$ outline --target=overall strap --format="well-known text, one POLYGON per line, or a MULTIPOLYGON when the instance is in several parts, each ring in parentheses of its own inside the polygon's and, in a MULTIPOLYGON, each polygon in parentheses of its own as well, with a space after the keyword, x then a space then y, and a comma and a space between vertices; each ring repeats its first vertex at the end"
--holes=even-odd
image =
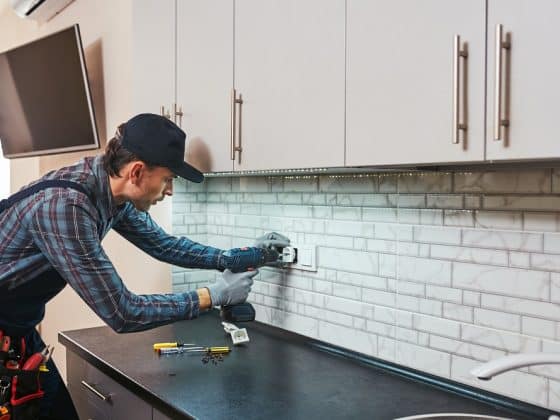
POLYGON ((70 188, 82 192, 91 199, 87 190, 80 184, 72 181, 62 180, 44 180, 46 181, 41 181, 33 185, 14 194, 6 199, 0 201, 0 213, 14 205, 16 203, 42 190, 49 188, 70 188))

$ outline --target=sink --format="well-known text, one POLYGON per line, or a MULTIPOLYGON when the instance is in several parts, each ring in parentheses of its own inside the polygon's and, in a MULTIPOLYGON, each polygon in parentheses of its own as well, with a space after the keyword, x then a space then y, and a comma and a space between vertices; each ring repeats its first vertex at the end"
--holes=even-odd
POLYGON ((425 414, 403 417, 393 420, 432 420, 430 419, 439 420, 456 420, 454 419, 463 420, 514 420, 511 418, 499 417, 493 416, 481 415, 469 413, 434 413, 430 414, 425 414))

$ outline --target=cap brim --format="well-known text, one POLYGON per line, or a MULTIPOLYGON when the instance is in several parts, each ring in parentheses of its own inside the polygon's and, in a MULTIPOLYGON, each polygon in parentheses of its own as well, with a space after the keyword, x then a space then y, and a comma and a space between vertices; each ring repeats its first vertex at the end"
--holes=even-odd
POLYGON ((198 170, 187 163, 183 162, 182 166, 172 168, 168 168, 176 175, 193 182, 197 183, 201 183, 204 179, 203 174, 198 170))

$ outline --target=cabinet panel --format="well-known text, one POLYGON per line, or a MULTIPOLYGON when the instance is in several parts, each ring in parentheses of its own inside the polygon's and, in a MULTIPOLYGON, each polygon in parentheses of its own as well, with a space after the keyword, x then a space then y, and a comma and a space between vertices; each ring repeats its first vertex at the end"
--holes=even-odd
POLYGON ((133 0, 132 5, 132 79, 132 108, 134 114, 147 112, 160 114, 160 107, 165 106, 166 110, 170 112, 175 96, 175 0, 133 0))
POLYGON ((480 161, 484 159, 485 26, 485 0, 425 0, 421 1, 399 0, 347 0, 347 75, 346 162, 347 166, 444 163, 449 162, 480 161), (462 135, 458 144, 452 144, 453 135, 454 35, 461 35, 461 44, 466 43, 468 54, 466 61, 460 60, 460 68, 467 84, 460 83, 460 101, 462 113, 468 125, 465 142, 462 135))
POLYGON ((488 0, 488 79, 487 158, 492 160, 560 158, 560 147, 558 141, 557 111, 560 100, 560 85, 557 80, 560 73, 560 59, 557 54, 559 37, 557 21, 560 14, 560 3, 556 0, 488 0), (496 72, 496 24, 502 24, 504 40, 506 35, 511 36, 511 48, 502 52, 503 72, 502 70, 503 86, 502 106, 504 110, 502 116, 509 120, 509 126, 499 142, 494 140, 496 72))
POLYGON ((235 0, 235 63, 234 74, 235 86, 243 101, 239 118, 241 133, 241 163, 235 162, 235 170, 277 169, 344 165, 344 26, 345 0, 235 0))
POLYGON ((177 2, 177 102, 182 108, 183 113, 182 126, 186 132, 189 140, 189 162, 204 172, 229 171, 233 170, 233 162, 230 158, 230 123, 229 119, 230 105, 230 92, 233 85, 233 0, 182 0, 177 2))

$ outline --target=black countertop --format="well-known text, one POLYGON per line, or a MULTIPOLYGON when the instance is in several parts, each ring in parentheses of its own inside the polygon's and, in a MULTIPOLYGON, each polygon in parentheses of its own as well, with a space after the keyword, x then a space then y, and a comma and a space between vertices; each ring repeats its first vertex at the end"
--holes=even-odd
POLYGON ((276 419, 280 418, 301 419, 386 419, 423 413, 444 412, 465 412, 507 417, 526 418, 498 408, 384 371, 326 351, 315 341, 256 322, 237 325, 248 329, 250 340, 246 345, 238 346, 218 364, 203 363, 201 355, 173 355, 158 357, 151 348, 154 342, 180 341, 205 345, 231 345, 231 338, 223 332, 217 310, 192 321, 185 321, 143 332, 130 334, 116 334, 106 326, 59 333, 59 340, 66 348, 80 356, 164 413, 174 418, 225 419, 276 419))

